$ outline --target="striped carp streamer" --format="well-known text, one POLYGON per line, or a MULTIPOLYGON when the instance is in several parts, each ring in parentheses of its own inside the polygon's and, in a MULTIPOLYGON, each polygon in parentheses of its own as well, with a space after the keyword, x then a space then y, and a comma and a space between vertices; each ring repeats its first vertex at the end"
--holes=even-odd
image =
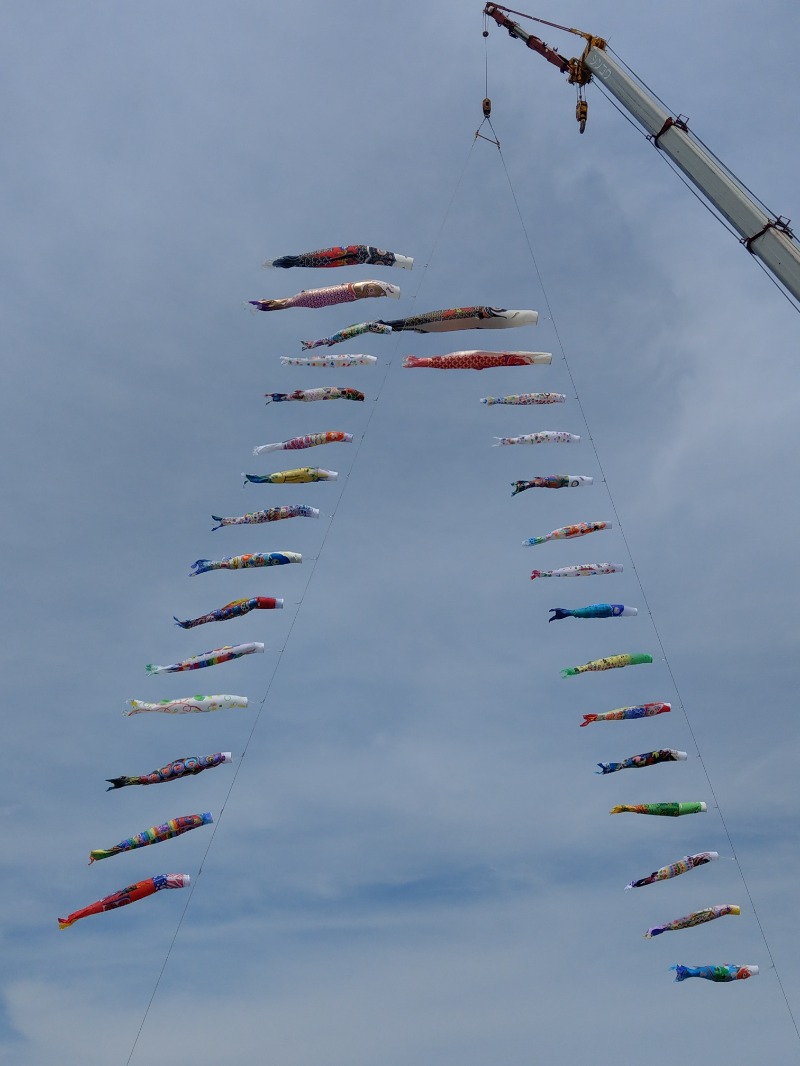
POLYGON ((583 564, 542 571, 534 569, 531 573, 531 580, 543 577, 570 577, 602 575, 623 572, 623 565, 605 562, 583 564))
POLYGON ((573 434, 565 431, 541 431, 528 434, 510 437, 495 437, 494 447, 509 445, 519 445, 553 443, 576 443, 580 441, 580 435, 573 434))
POLYGON ((532 393, 514 394, 502 397, 496 397, 490 396, 481 398, 479 402, 489 405, 541 405, 566 402, 566 394, 543 392, 541 393, 532 393))
POLYGON ((134 785, 147 785, 160 783, 176 780, 182 777, 194 776, 206 770, 232 761, 232 752, 219 752, 214 754, 202 756, 190 756, 178 759, 162 767, 147 774, 130 776, 122 776, 111 779, 106 779, 110 786, 106 791, 134 785))
POLYGON ((218 560, 199 559, 192 564, 190 576, 194 576, 215 570, 232 570, 290 564, 295 563, 302 563, 302 554, 293 552, 271 552, 269 553, 252 553, 228 557, 218 560))
POLYGON ((522 492, 528 489, 537 488, 558 489, 566 487, 579 487, 593 484, 593 476, 560 474, 554 475, 541 476, 528 480, 512 482, 512 496, 522 492))
POLYGON ((654 702, 641 705, 618 708, 604 712, 583 715, 584 719, 579 726, 584 727, 594 722, 630 720, 653 716, 671 712, 671 704, 666 702, 654 702))
POLYGON ((620 604, 598 603, 575 609, 553 608, 549 609, 553 616, 548 621, 560 620, 569 617, 584 619, 598 619, 638 616, 638 609, 620 604))
POLYGON ((165 841, 172 838, 204 825, 213 823, 213 815, 209 812, 199 814, 195 814, 174 818, 161 825, 151 827, 133 836, 122 841, 110 849, 93 849, 90 853, 89 864, 110 857, 138 848, 165 841))
POLYGON ((372 246, 355 244, 347 246, 337 246, 294 255, 290 255, 264 261, 263 266, 287 269, 295 267, 314 268, 334 268, 347 266, 368 265, 394 266, 409 270, 413 268, 413 258, 372 246))
POLYGON ((746 979, 759 974, 759 967, 755 965, 744 965, 740 966, 735 964, 707 965, 692 967, 678 964, 669 968, 676 972, 675 981, 680 982, 693 977, 702 978, 713 982, 722 983, 746 979))
POLYGON ((652 656, 645 653, 623 653, 609 656, 588 662, 578 666, 561 669, 561 676, 564 678, 588 672, 596 672, 636 665, 649 664, 653 662, 652 656))
POLYGON ((598 763, 599 770, 594 772, 603 775, 629 768, 642 768, 665 762, 684 761, 688 758, 687 753, 673 749, 659 749, 630 757, 618 762, 598 763))
POLYGON ((695 868, 719 859, 719 853, 714 851, 707 851, 685 856, 681 860, 658 869, 646 877, 631 882, 625 886, 625 890, 641 887, 678 876, 695 868))
POLYGON ((320 512, 318 508, 302 505, 282 505, 233 517, 225 517, 212 515, 212 519, 218 522, 217 526, 212 527, 212 531, 216 530, 225 526, 259 524, 297 517, 319 518, 320 512))
POLYGON ((305 366, 310 366, 328 368, 342 368, 356 366, 374 366, 378 361, 376 356, 365 354, 324 354, 307 357, 291 357, 283 356, 279 358, 282 365, 305 366))
POLYGON ((629 805, 617 805, 611 808, 609 814, 630 813, 656 816, 675 817, 698 813, 705 813, 707 809, 706 802, 660 802, 629 805))
POLYGON ((675 931, 692 927, 729 915, 740 916, 740 907, 736 905, 716 905, 689 914, 666 923, 650 928, 643 934, 644 938, 650 939, 667 931, 675 931))
POLYGON ((331 386, 304 390, 298 389, 290 393, 266 393, 267 403, 274 402, 287 402, 292 401, 311 402, 338 399, 342 399, 360 402, 365 401, 365 395, 357 389, 347 387, 343 388, 331 386))
POLYGON ((337 442, 352 443, 353 438, 352 434, 336 430, 338 431, 326 431, 303 435, 280 442, 266 444, 253 449, 253 456, 281 450, 300 450, 337 442))
POLYGON ((257 475, 242 473, 245 483, 250 482, 256 484, 297 484, 314 483, 322 481, 333 481, 338 479, 338 472, 319 468, 304 467, 281 471, 266 475, 257 475))
POLYGON ((373 280, 368 280, 322 288, 304 290, 294 296, 286 298, 253 300, 247 302, 258 310, 267 312, 295 307, 310 308, 322 308, 367 298, 388 297, 398 299, 401 294, 399 286, 373 280))
POLYGON ((252 597, 235 600, 204 615, 191 619, 181 620, 173 616, 175 623, 183 629, 190 629, 211 622, 229 620, 246 614, 253 610, 283 609, 285 599, 272 597, 252 597))
POLYGON ((251 654, 264 652, 265 644, 258 642, 251 642, 243 644, 223 646, 166 666, 154 664, 147 664, 146 669, 147 673, 151 675, 166 673, 180 672, 203 668, 227 662, 251 654))
POLYGON ((605 521, 593 521, 591 522, 581 522, 558 528, 542 536, 528 538, 522 542, 524 546, 533 546, 556 540, 564 540, 577 538, 594 532, 612 528, 612 523, 605 521))
POLYGON ((162 890, 189 887, 191 879, 189 874, 174 874, 158 875, 132 884, 84 908, 74 912, 67 917, 58 919, 59 929, 66 929, 82 918, 116 909, 140 900, 162 890))
MULTIPOLYGON (((407 368, 461 369, 481 370, 495 367, 533 365, 550 365, 552 361, 552 353, 517 351, 499 351, 465 350, 437 356, 424 357, 408 356, 403 359, 402 367, 407 368)), ((540 402, 556 402, 554 401, 536 401, 540 402)))
POLYGON ((470 329, 497 329, 537 324, 538 312, 531 310, 512 310, 482 306, 444 309, 387 321, 382 320, 354 324, 326 338, 302 342, 304 350, 322 346, 329 346, 368 332, 387 333, 406 331, 433 333, 470 329))
POLYGON ((124 716, 130 716, 143 713, 160 713, 173 714, 196 713, 206 713, 214 711, 248 707, 248 698, 234 695, 197 695, 189 697, 155 702, 138 701, 134 699, 127 701, 131 709, 123 712, 124 716))

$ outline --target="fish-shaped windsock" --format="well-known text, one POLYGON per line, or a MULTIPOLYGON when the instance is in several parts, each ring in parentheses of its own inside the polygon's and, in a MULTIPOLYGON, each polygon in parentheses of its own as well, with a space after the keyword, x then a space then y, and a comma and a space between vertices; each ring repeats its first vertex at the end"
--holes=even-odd
POLYGON ((196 713, 206 713, 222 710, 248 707, 248 697, 234 695, 197 695, 189 697, 174 699, 167 699, 156 702, 139 701, 134 699, 127 701, 131 709, 123 712, 124 716, 130 716, 143 713, 160 713, 173 714, 196 713))
POLYGON ((556 608, 549 609, 552 613, 552 617, 547 620, 550 622, 570 617, 585 619, 599 619, 634 616, 638 615, 638 609, 620 604, 596 603, 585 607, 572 609, 556 608))
POLYGON ((685 916, 651 928, 643 934, 644 938, 652 938, 667 931, 675 931, 693 927, 727 915, 739 916, 741 908, 737 905, 717 905, 697 911, 685 916))
POLYGON ((296 267, 311 268, 334 268, 348 266, 369 265, 393 266, 412 270, 414 259, 409 257, 368 245, 353 244, 346 246, 338 246, 265 260, 262 266, 287 269, 296 267))
POLYGON ((295 517, 304 517, 319 518, 320 512, 318 508, 304 505, 282 505, 233 517, 227 517, 212 515, 212 519, 218 522, 218 526, 212 527, 212 531, 216 530, 225 526, 259 524, 287 519, 295 517))
POLYGON ((189 886, 191 879, 189 874, 174 874, 158 875, 132 884, 84 908, 74 912, 67 917, 58 919, 59 929, 66 929, 79 920, 88 916, 120 908, 165 889, 177 889, 189 886))
POLYGON ((671 712, 671 704, 666 702, 654 702, 641 705, 618 708, 604 712, 583 715, 584 721, 579 724, 582 728, 594 722, 630 720, 653 716, 671 712))
POLYGON ((112 857, 121 853, 167 840, 207 824, 213 823, 213 815, 209 812, 177 817, 161 825, 151 827, 131 837, 126 839, 109 849, 93 849, 90 853, 89 864, 108 857, 112 857))
POLYGON ((513 310, 483 306, 472 306, 457 308, 450 308, 392 320, 358 323, 344 329, 329 337, 318 340, 301 342, 305 350, 325 345, 329 346, 368 332, 387 333, 405 331, 432 333, 469 329, 495 329, 537 324, 538 312, 531 310, 513 310))
POLYGON ((644 653, 625 653, 605 657, 574 667, 565 668, 561 670, 561 677, 573 676, 587 672, 594 672, 626 667, 633 665, 648 664, 654 662, 651 655, 644 653))
POLYGON ((304 467, 281 471, 265 475, 258 475, 242 473, 245 483, 264 484, 299 484, 314 483, 324 481, 333 481, 338 479, 338 472, 319 468, 304 467))
POLYGON ((228 557, 218 560, 199 559, 193 563, 190 576, 194 576, 214 570, 232 570, 290 564, 295 563, 302 563, 302 554, 293 552, 271 552, 269 553, 254 553, 228 557))
POLYGON ((714 851, 706 851, 690 855, 684 856, 681 860, 658 869, 646 877, 631 882, 625 886, 625 890, 637 887, 641 887, 678 876, 695 868, 719 859, 719 853, 714 851))
POLYGON ((512 482, 512 497, 528 489, 537 488, 559 489, 565 487, 579 487, 593 484, 593 476, 562 474, 556 475, 539 476, 529 480, 512 482))
POLYGON ((673 749, 659 749, 630 757, 618 762, 600 763, 596 764, 601 768, 596 773, 604 775, 628 768, 641 768, 654 765, 658 763, 676 761, 685 761, 688 757, 687 753, 673 749))
POLYGON ((605 563, 593 563, 570 566, 549 570, 540 570, 536 569, 531 572, 531 580, 543 577, 569 577, 602 575, 623 572, 623 564, 605 563))
POLYGON ((693 977, 701 978, 715 982, 720 983, 746 979, 759 973, 759 967, 755 965, 738 965, 734 964, 708 965, 693 967, 678 964, 669 968, 676 971, 675 981, 680 982, 693 977))
POLYGON ((111 779, 106 779, 110 786, 107 791, 135 785, 147 785, 176 780, 183 777, 196 775, 206 770, 232 761, 232 752, 219 752, 214 754, 202 756, 190 756, 175 760, 163 767, 143 775, 123 776, 111 779))
POLYGON ((513 394, 501 397, 490 396, 481 398, 480 402, 487 405, 539 405, 566 402, 566 395, 552 392, 533 393, 513 394))
POLYGON ((330 443, 341 442, 351 443, 353 439, 352 434, 336 430, 338 431, 326 431, 308 434, 283 441, 266 444, 253 449, 253 456, 280 450, 301 450, 330 443))
POLYGON ((554 540, 574 539, 594 532, 612 528, 612 523, 608 521, 593 521, 574 523, 554 530, 544 535, 531 537, 522 542, 524 546, 534 546, 554 540))
POLYGON ((309 402, 339 399, 364 402, 365 394, 353 388, 342 388, 330 386, 303 390, 297 389, 290 393, 266 393, 267 403, 274 402, 285 402, 294 401, 309 402))
POLYGON ((206 652, 166 666, 154 664, 147 664, 146 669, 148 674, 153 675, 163 673, 182 672, 211 666, 223 663, 251 654, 264 652, 265 644, 260 642, 250 642, 232 646, 228 645, 206 652))
POLYGON ((508 445, 538 444, 549 443, 576 443, 580 441, 580 435, 573 434, 565 431, 540 431, 533 433, 509 437, 495 437, 495 443, 493 447, 508 445))
POLYGON ((209 622, 229 620, 246 614, 255 609, 281 609, 284 605, 284 599, 272 597, 250 597, 252 598, 232 601, 226 605, 204 615, 191 619, 181 620, 173 616, 177 625, 184 629, 189 629, 209 622))
POLYGON ((374 366, 378 361, 377 357, 369 354, 323 354, 314 356, 298 357, 291 357, 283 356, 279 358, 282 365, 305 366, 328 368, 342 368, 356 366, 374 366))
POLYGON ((665 816, 674 817, 698 813, 704 813, 708 810, 705 802, 689 801, 691 802, 662 802, 628 805, 616 805, 610 810, 609 814, 630 813, 657 816, 665 816))
MULTIPOLYGON (((499 351, 493 352, 478 350, 469 350, 449 353, 444 355, 426 357, 406 356, 401 364, 405 368, 463 369, 481 370, 494 367, 536 365, 548 365, 552 363, 552 353, 519 351, 499 351)), ((555 402, 540 400, 536 402, 555 402)))
POLYGON ((399 286, 373 280, 368 280, 315 289, 304 290, 294 296, 286 298, 253 300, 247 301, 258 310, 267 312, 295 307, 310 308, 321 308, 368 298, 389 297, 398 299, 401 294, 399 286))

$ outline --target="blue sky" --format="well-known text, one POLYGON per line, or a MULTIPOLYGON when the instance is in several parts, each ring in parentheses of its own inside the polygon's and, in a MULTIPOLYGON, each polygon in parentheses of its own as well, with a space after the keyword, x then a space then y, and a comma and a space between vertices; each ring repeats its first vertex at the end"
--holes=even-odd
MULTIPOLYGON (((705 1057, 795 1061, 798 1041, 702 767, 708 771, 789 1000, 797 1014, 796 607, 797 312, 603 96, 590 88, 587 134, 576 132, 573 91, 556 71, 493 28, 487 45, 494 122, 536 257, 533 265, 496 148, 473 138, 485 89, 481 5, 459 2, 107 4, 81 2, 9 9, 2 50, 5 387, 2 391, 5 759, 0 1059, 16 1066, 126 1063, 189 896, 174 891, 58 932, 55 918, 155 872, 190 872, 196 883, 131 1062, 169 1053, 175 1062, 351 1066, 595 1061, 671 1063, 676 1041, 705 1057), (362 338, 378 367, 335 372, 280 367, 279 357, 360 318, 364 306, 248 315, 243 301, 374 275, 402 286, 401 301, 369 301, 363 317, 387 317, 470 303, 539 310, 540 325, 516 332, 362 338), (241 486, 240 471, 265 472, 299 464, 250 452, 255 445, 325 428, 352 431, 356 441, 303 452, 301 460, 340 471, 337 483, 295 487, 241 486), (263 272, 263 258, 359 240, 415 256, 415 271, 263 272), (401 369, 402 357, 484 346, 553 351, 553 366, 451 374, 401 369), (209 828, 87 868, 87 853, 177 815, 210 810, 218 820, 211 849, 209 828), (122 717, 126 700, 185 696, 197 691, 247 694, 250 709, 200 717, 122 717), (223 749, 236 761, 186 782, 105 794, 104 779, 223 749), (266 653, 190 675, 147 678, 144 666, 247 640, 264 640, 266 653), (303 566, 187 578, 195 558, 280 549, 303 552, 303 566), (184 632, 171 623, 248 595, 284 595, 287 608, 184 632), (211 517, 284 502, 320 507, 322 519, 211 531, 211 517), (671 984, 670 964, 759 963, 762 976, 740 985, 671 984), (686 853, 718 849, 721 861, 673 882, 623 894, 622 885, 686 853), (330 384, 362 388, 368 402, 263 406, 263 393, 330 384), (607 816, 613 803, 704 798, 709 814, 674 820, 607 816), (714 903, 740 903, 742 916, 645 942, 645 928, 714 903), (548 608, 603 600, 639 606, 637 619, 547 624, 548 608), (595 764, 663 746, 689 751, 688 762, 595 778, 595 764), (652 651, 654 665, 562 681, 559 668, 620 651, 652 651), (674 712, 648 721, 577 728, 583 713, 665 698, 674 712), (512 480, 562 471, 594 475, 593 488, 510 497, 512 480), (520 541, 573 521, 612 520, 615 506, 624 528, 525 550, 520 541), (589 581, 528 581, 529 570, 610 559, 626 572, 589 581), (563 428, 582 435, 580 445, 491 449, 494 436, 563 428), (480 396, 538 389, 569 394, 560 408, 484 407, 480 396), (662 661, 637 574, 670 661, 662 661), (571 390, 565 352, 588 425, 571 390)), ((797 216, 797 115, 792 85, 795 5, 642 4, 583 1, 536 14, 598 33, 778 215, 797 216)), ((572 40, 549 29, 543 36, 571 56, 572 40)))

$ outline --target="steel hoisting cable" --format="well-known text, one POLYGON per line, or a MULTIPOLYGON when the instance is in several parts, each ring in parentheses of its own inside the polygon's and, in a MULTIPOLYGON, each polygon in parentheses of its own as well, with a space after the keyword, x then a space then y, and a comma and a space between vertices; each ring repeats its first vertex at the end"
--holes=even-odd
POLYGON ((652 626, 655 638, 665 664, 711 795, 740 876, 760 934, 765 947, 796 1036, 800 1043, 800 1029, 791 1006, 750 889, 735 848, 731 834, 716 795, 709 771, 703 758, 693 727, 647 597, 642 578, 638 570, 609 484, 606 478, 600 457, 559 331, 533 247, 502 150, 498 143, 497 147, 513 202, 553 329, 560 354, 566 369, 602 480, 605 485, 612 511, 618 527, 652 626))

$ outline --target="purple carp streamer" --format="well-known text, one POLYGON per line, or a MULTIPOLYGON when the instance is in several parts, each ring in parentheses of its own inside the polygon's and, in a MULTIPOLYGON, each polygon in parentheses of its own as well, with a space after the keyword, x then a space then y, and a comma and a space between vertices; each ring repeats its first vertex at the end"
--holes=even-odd
POLYGON ((165 841, 172 838, 204 825, 213 823, 213 815, 209 812, 178 817, 160 825, 151 827, 133 836, 122 841, 110 849, 95 849, 90 852, 89 864, 110 857, 138 848, 165 841))
POLYGON ((302 563, 302 554, 293 552, 271 552, 269 553, 252 553, 228 557, 218 560, 199 559, 193 563, 190 576, 194 576, 215 570, 232 570, 290 564, 295 563, 302 563))
POLYGON ((529 489, 536 488, 559 489, 565 487, 579 487, 593 484, 593 476, 560 474, 554 475, 541 476, 528 480, 512 482, 512 496, 529 489))
POLYGON ((232 752, 219 752, 210 755, 183 757, 147 774, 130 776, 122 776, 111 779, 106 779, 110 786, 106 791, 134 785, 147 785, 167 782, 181 778, 196 775, 206 770, 232 761, 232 752))
POLYGON ((204 615, 191 619, 180 620, 175 615, 173 617, 177 625, 184 629, 188 629, 214 621, 223 621, 239 617, 256 609, 283 609, 285 599, 272 597, 253 597, 235 600, 204 615))
POLYGON ((259 524, 297 517, 319 518, 320 512, 318 508, 302 505, 282 505, 234 517, 225 517, 212 515, 212 519, 218 522, 218 526, 212 527, 212 531, 216 530, 225 526, 259 524))
POLYGON ((394 320, 358 323, 328 337, 319 340, 302 342, 305 349, 332 345, 367 332, 387 333, 405 331, 425 333, 470 329, 495 329, 537 324, 538 312, 530 310, 512 310, 482 306, 438 310, 394 320))
POLYGON ((540 352, 466 350, 436 356, 424 357, 408 356, 403 359, 402 367, 407 368, 462 369, 480 370, 497 367, 533 365, 551 365, 553 354, 540 352))
POLYGON ((579 724, 582 728, 594 722, 629 720, 643 718, 671 712, 671 704, 666 702, 654 702, 641 705, 624 707, 593 714, 583 714, 584 721, 579 724))
POLYGON ((355 244, 347 246, 336 246, 314 251, 265 260, 262 266, 287 269, 296 267, 313 268, 334 268, 347 266, 368 265, 394 266, 411 270, 415 259, 373 246, 355 244))
POLYGON ((338 399, 342 399, 360 402, 365 401, 365 395, 357 389, 347 387, 343 388, 331 386, 304 390, 299 389, 289 393, 271 393, 265 394, 268 403, 273 402, 287 402, 292 401, 311 402, 338 399))
POLYGON ((247 302, 258 310, 267 312, 295 307, 312 308, 321 308, 368 298, 388 297, 398 299, 401 294, 399 286, 373 280, 368 280, 322 288, 305 290, 289 298, 251 300, 247 302))
POLYGON ((250 482, 256 484, 290 484, 313 483, 324 481, 333 481, 338 479, 338 472, 319 468, 304 467, 287 470, 265 475, 257 475, 242 473, 245 483, 250 482))
POLYGON ((598 603, 575 609, 554 608, 548 609, 554 614, 548 621, 560 620, 569 617, 584 619, 602 619, 606 618, 636 616, 638 615, 638 609, 620 604, 598 603))
POLYGON ((618 762, 600 763, 596 764, 601 768, 594 772, 600 774, 608 774, 628 768, 642 768, 664 762, 685 761, 688 757, 687 753, 673 749, 659 749, 630 757, 618 762))
POLYGON ((578 666, 561 669, 561 676, 564 678, 588 672, 596 672, 625 667, 633 665, 649 664, 653 662, 652 656, 645 653, 623 653, 609 656, 588 662, 578 666))
POLYGON ((736 905, 717 905, 692 913, 688 915, 648 929, 642 936, 649 939, 668 931, 675 931, 693 927, 727 915, 740 916, 740 907, 736 905))
POLYGON ((342 368, 356 366, 374 366, 378 361, 376 356, 364 354, 324 354, 307 357, 291 357, 283 356, 279 358, 282 365, 305 366, 310 366, 328 368, 342 368))
POLYGON ((594 521, 590 522, 581 522, 558 528, 545 535, 529 538, 522 542, 524 546, 533 546, 555 540, 574 539, 594 532, 612 528, 612 523, 607 521, 594 521))
POLYGON ((549 570, 532 570, 531 575, 531 580, 543 577, 569 577, 602 575, 623 572, 623 564, 604 563, 593 563, 570 566, 549 570))
POLYGON ((510 445, 518 445, 552 443, 576 443, 580 441, 580 436, 564 431, 540 431, 523 435, 508 437, 495 437, 494 447, 510 445))
POLYGON ((251 642, 232 646, 228 645, 191 657, 179 662, 165 666, 154 664, 147 664, 146 669, 148 674, 153 675, 163 673, 180 672, 203 668, 227 662, 251 654, 264 652, 265 644, 258 642, 251 642))
POLYGON ((675 981, 680 982, 693 977, 701 978, 719 983, 743 980, 759 974, 759 967, 755 965, 738 965, 734 964, 708 965, 693 967, 678 964, 669 968, 676 971, 675 981))
POLYGON ((131 709, 123 712, 124 716, 130 716, 143 713, 162 713, 173 714, 196 713, 207 713, 225 709, 248 708, 248 698, 234 695, 196 695, 189 697, 174 699, 167 699, 156 702, 139 701, 134 699, 127 701, 131 709))
POLYGON ((185 888, 190 885, 191 879, 189 874, 173 873, 158 875, 130 885, 94 903, 71 914, 67 917, 58 919, 59 929, 66 929, 82 918, 119 908, 145 898, 161 890, 185 888))
POLYGON ((646 877, 631 882, 625 886, 625 890, 641 887, 678 876, 693 869, 719 859, 719 853, 714 851, 707 851, 685 856, 681 860, 658 869, 646 877))
POLYGON ((704 813, 708 810, 706 803, 701 801, 692 802, 661 802, 627 805, 616 805, 610 810, 609 814, 631 813, 655 816, 664 816, 675 817, 698 813, 704 813))
POLYGON ((532 393, 514 394, 501 397, 488 396, 480 399, 481 403, 489 405, 540 405, 558 403, 563 403, 567 400, 565 394, 546 392, 532 393))
POLYGON ((353 438, 352 434, 336 430, 338 431, 324 431, 305 435, 278 442, 266 444, 253 449, 253 456, 281 450, 300 450, 336 442, 352 443, 353 438))

